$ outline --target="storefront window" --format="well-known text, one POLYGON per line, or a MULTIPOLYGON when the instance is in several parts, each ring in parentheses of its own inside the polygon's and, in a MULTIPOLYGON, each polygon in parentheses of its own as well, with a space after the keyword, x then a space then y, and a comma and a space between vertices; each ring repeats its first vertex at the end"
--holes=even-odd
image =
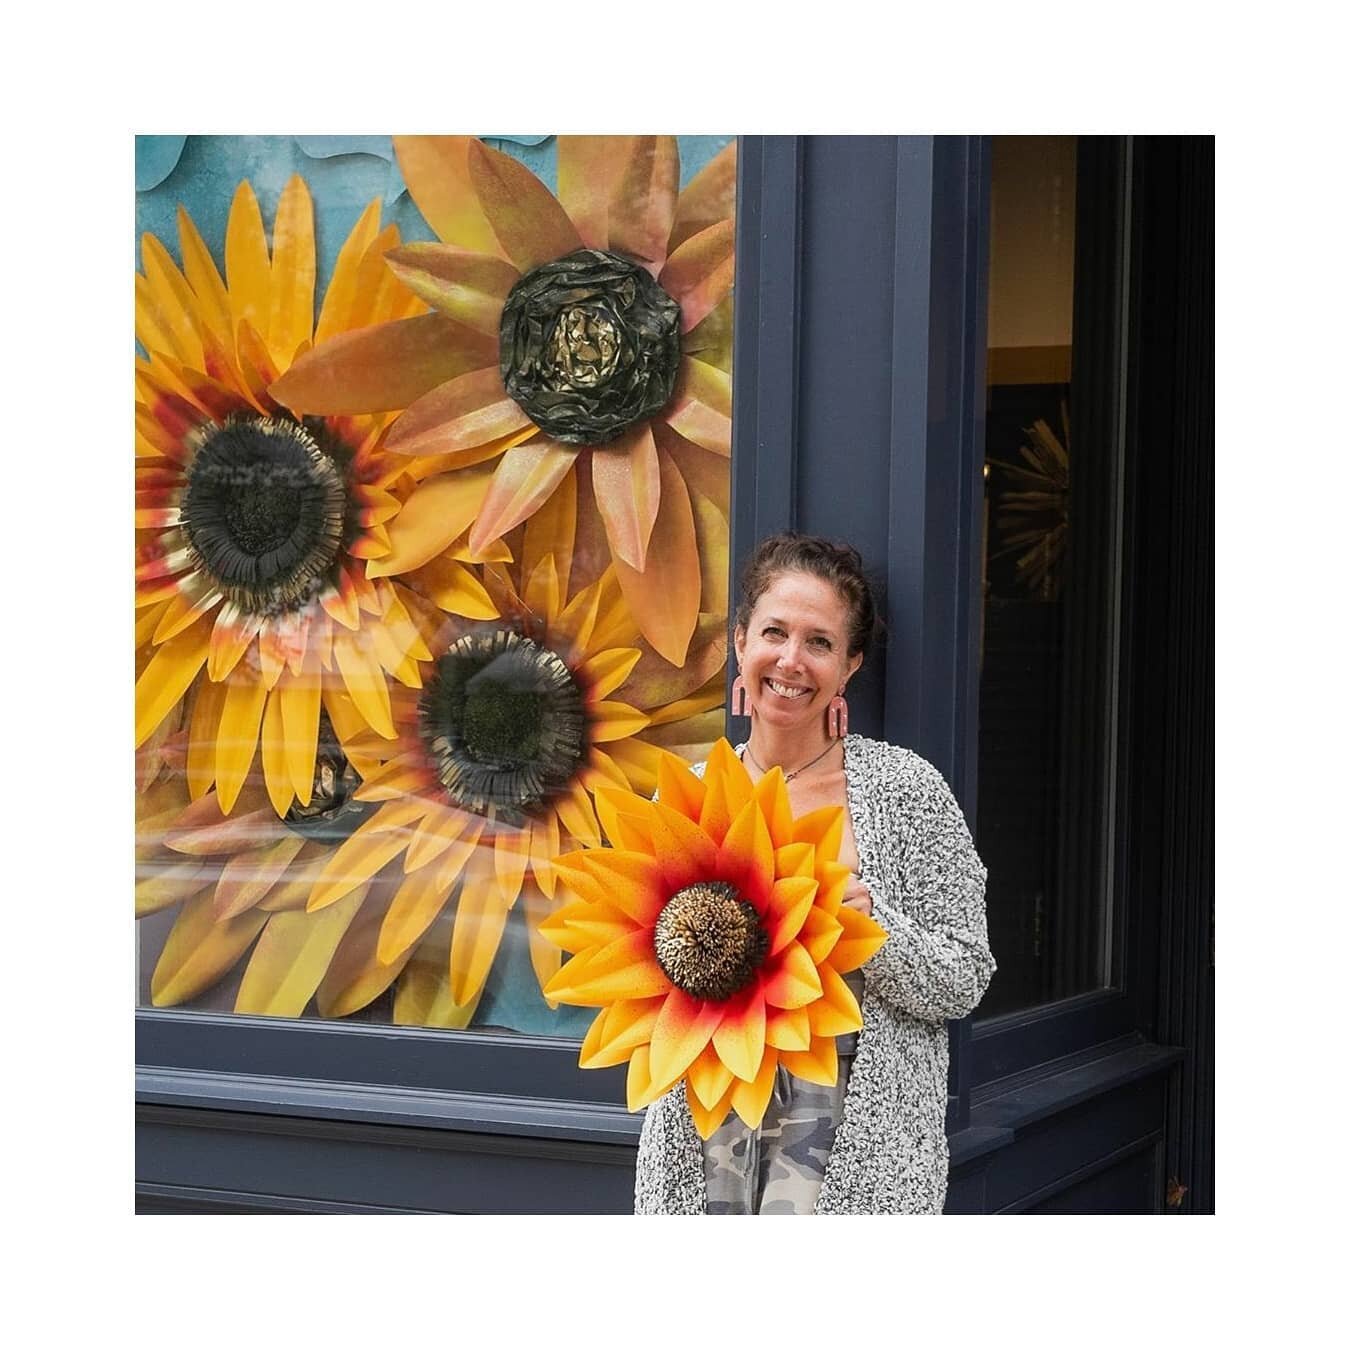
POLYGON ((980 1011, 983 1016, 1027 1008, 1110 984, 1110 825, 1119 567, 1119 450, 1108 417, 1097 416, 1085 436, 1074 410, 1101 413, 1111 387, 1091 372, 1104 366, 1094 355, 1111 339, 1112 314, 1083 273, 1082 258, 1099 272, 1116 236, 1094 187, 1079 171, 1092 148, 1075 137, 995 137, 993 152, 985 484, 985 559, 979 757, 978 847, 987 865, 990 939, 1000 966, 980 1011))
POLYGON ((136 321, 136 760, 139 1001, 143 1006, 581 1036, 589 1011, 548 1005, 539 991, 565 955, 539 930, 556 904, 551 858, 601 841, 594 794, 607 783, 650 793, 660 747, 699 759, 720 732, 726 645, 735 145, 732 137, 151 137, 138 139, 136 321))

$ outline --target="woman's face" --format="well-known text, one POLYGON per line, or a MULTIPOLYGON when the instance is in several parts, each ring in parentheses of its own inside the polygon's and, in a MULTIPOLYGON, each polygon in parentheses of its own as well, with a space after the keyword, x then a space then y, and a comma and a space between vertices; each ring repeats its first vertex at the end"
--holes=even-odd
POLYGON ((737 664, 756 716, 774 728, 807 730, 817 725, 823 729, 826 707, 862 662, 861 654, 848 656, 848 608, 832 583, 813 575, 796 571, 780 573, 763 593, 750 616, 747 627, 735 630, 737 664))

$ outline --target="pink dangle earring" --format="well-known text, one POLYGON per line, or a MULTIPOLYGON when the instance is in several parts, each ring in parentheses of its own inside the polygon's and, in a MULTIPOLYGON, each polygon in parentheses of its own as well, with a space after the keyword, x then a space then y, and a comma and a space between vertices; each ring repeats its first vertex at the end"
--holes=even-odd
POLYGON ((747 704, 747 692, 743 677, 738 673, 733 682, 731 696, 731 715, 737 717, 745 717, 749 715, 747 704))
POLYGON ((830 700, 827 710, 827 734, 833 739, 840 739, 848 734, 848 707, 841 688, 840 692, 830 700))

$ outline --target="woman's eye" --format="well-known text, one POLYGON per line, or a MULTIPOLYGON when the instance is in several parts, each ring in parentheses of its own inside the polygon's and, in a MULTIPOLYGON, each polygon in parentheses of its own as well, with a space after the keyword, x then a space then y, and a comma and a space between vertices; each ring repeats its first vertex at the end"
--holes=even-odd
POLYGON ((785 636, 784 632, 781 628, 770 626, 765 628, 764 633, 765 636, 785 636))
POLYGON ((829 640, 823 637, 812 638, 813 645, 817 647, 828 651, 832 649, 832 645, 829 640))

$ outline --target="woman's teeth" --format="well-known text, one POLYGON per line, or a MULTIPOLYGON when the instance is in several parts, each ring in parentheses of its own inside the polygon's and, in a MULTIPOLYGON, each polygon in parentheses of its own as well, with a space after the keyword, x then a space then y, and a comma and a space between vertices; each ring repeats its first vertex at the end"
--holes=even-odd
POLYGON ((809 691, 804 688, 796 688, 781 684, 771 679, 766 679, 765 682, 772 692, 784 698, 794 698, 806 695, 809 691))

